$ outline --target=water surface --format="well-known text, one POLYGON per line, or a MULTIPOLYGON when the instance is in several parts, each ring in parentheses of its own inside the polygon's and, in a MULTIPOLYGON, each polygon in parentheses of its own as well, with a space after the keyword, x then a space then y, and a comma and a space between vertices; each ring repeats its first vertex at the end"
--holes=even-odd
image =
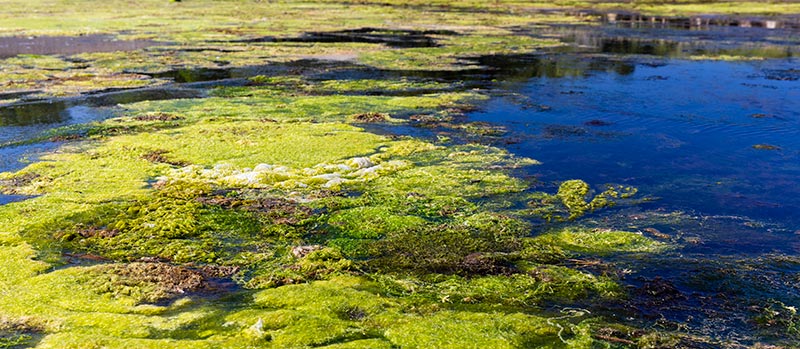
MULTIPOLYGON (((642 192, 660 198, 654 204, 670 209, 687 210, 719 215, 744 215, 799 226, 800 194, 800 84, 792 70, 798 67, 796 59, 750 62, 701 61, 670 60, 654 64, 629 64, 626 69, 588 69, 558 76, 544 74, 508 87, 530 99, 521 104, 518 97, 503 97, 492 100, 483 111, 471 115, 476 120, 500 123, 509 127, 520 142, 509 147, 514 153, 535 158, 545 163, 531 170, 543 181, 581 178, 595 185, 614 183, 639 187, 642 192), (529 105, 548 106, 544 110, 529 105)), ((556 65, 561 58, 551 57, 531 64, 556 65)))

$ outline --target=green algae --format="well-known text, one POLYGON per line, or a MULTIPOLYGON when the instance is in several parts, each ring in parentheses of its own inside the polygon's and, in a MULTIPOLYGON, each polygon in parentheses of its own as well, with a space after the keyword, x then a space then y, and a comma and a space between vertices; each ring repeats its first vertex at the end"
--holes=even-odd
POLYGON ((184 117, 189 121, 203 119, 253 120, 290 122, 305 121, 320 122, 345 121, 348 116, 368 112, 384 113, 393 116, 406 116, 425 113, 434 113, 447 108, 460 108, 468 103, 485 99, 485 97, 475 93, 446 93, 407 97, 326 95, 320 96, 287 96, 280 86, 266 86, 255 88, 222 88, 211 92, 222 96, 197 100, 152 101, 126 105, 127 113, 133 115, 156 112, 175 113, 184 117))
POLYGON ((591 229, 568 228, 554 232, 547 233, 534 238, 537 242, 546 245, 558 246, 566 250, 585 254, 604 255, 615 253, 655 253, 664 250, 667 246, 664 244, 650 239, 638 233, 621 231, 616 231, 608 229, 591 229))
POLYGON ((306 345, 321 345, 333 342, 351 340, 351 346, 371 338, 371 342, 404 347, 424 347, 431 345, 438 347, 471 347, 475 345, 499 345, 503 347, 523 347, 534 344, 558 347, 570 347, 558 341, 559 321, 520 313, 501 313, 488 311, 430 310, 434 312, 420 315, 404 311, 407 306, 402 298, 387 297, 375 292, 378 285, 359 278, 341 277, 328 281, 320 281, 309 284, 288 286, 259 292, 254 297, 254 302, 261 306, 263 310, 249 310, 230 315, 227 319, 241 327, 259 324, 260 335, 269 338, 272 344, 282 347, 294 347, 306 345), (315 328, 316 332, 302 331, 302 327, 315 328))
POLYGON ((436 315, 389 330, 387 336, 402 347, 469 348, 514 348, 537 344, 546 345, 547 341, 541 339, 550 337, 551 341, 555 338, 554 328, 547 325, 544 319, 518 314, 511 315, 475 314, 463 313, 447 314, 436 314, 436 315))
POLYGON ((349 60, 382 68, 421 70, 462 70, 475 65, 466 59, 478 56, 537 52, 543 48, 561 45, 558 40, 529 37, 515 32, 520 27, 534 28, 547 23, 584 23, 597 17, 568 13, 589 8, 605 11, 622 7, 646 13, 677 16, 701 13, 767 15, 796 13, 796 4, 778 2, 765 4, 743 1, 688 3, 662 2, 572 1, 524 2, 514 1, 472 2, 457 4, 451 2, 414 4, 385 2, 319 2, 315 4, 288 1, 266 5, 258 1, 236 3, 205 0, 167 4, 156 0, 142 1, 133 9, 120 0, 108 1, 101 6, 83 1, 69 4, 51 1, 30 2, 16 0, 6 2, 0 34, 18 36, 107 34, 122 39, 147 39, 163 45, 123 52, 93 52, 57 57, 21 56, 5 59, 0 76, 5 78, 4 90, 42 90, 41 96, 59 96, 81 94, 109 88, 124 88, 161 85, 165 80, 132 75, 131 71, 150 74, 185 69, 257 66, 308 59, 349 60), (286 42, 301 38, 308 30, 308 16, 315 18, 314 32, 334 32, 346 29, 370 28, 383 33, 400 33, 398 29, 428 32, 436 47, 396 49, 380 43, 330 42, 286 42), (559 7, 563 11, 540 11, 559 7))
MULTIPOLYGON (((88 126, 86 139, 68 144, 15 174, 2 174, 4 190, 41 196, 1 207, 0 230, 11 249, 3 250, 15 277, 3 283, 27 296, 0 302, 0 312, 13 316, 27 315, 58 324, 44 327, 40 347, 309 347, 409 346, 433 344, 454 347, 474 343, 506 347, 591 345, 591 335, 570 323, 534 314, 542 303, 596 299, 618 300, 624 294, 614 279, 555 265, 568 256, 568 247, 528 237, 533 227, 519 217, 490 209, 507 205, 503 196, 524 193, 529 183, 509 175, 511 170, 538 163, 490 146, 475 144, 442 146, 418 139, 378 136, 346 123, 358 122, 357 113, 439 113, 483 98, 473 93, 444 93, 411 97, 319 96, 289 96, 291 88, 267 85, 250 87, 259 94, 240 89, 218 89, 218 98, 149 102, 121 106, 123 116, 88 126), (465 333, 461 341, 417 328, 422 318, 449 332, 465 333), (235 306, 202 298, 205 292, 244 294, 235 306), (214 290, 213 279, 224 278, 238 286, 259 291, 214 290), (68 290, 69 298, 55 291, 42 292, 42 288, 68 290), (40 304, 34 310, 20 305, 34 302, 40 304)), ((613 246, 624 250, 626 240, 613 246)))
MULTIPOLYGON (((45 95, 71 95, 112 87, 154 86, 163 83, 162 79, 133 78, 129 73, 158 73, 177 69, 218 68, 254 66, 305 59, 358 59, 364 63, 385 67, 421 69, 421 64, 430 63, 449 69, 459 69, 459 57, 508 52, 523 52, 540 47, 555 45, 555 41, 518 36, 497 26, 511 26, 535 21, 531 16, 485 14, 475 13, 466 17, 459 13, 437 12, 435 16, 427 16, 429 10, 410 8, 387 8, 341 4, 319 4, 312 6, 303 3, 283 2, 266 6, 255 1, 243 12, 241 4, 201 1, 166 6, 159 1, 146 1, 122 15, 115 9, 125 5, 114 1, 100 6, 78 3, 68 5, 53 3, 48 5, 11 2, 7 4, 5 33, 17 35, 40 35, 117 34, 120 39, 145 39, 178 44, 153 47, 126 52, 103 52, 78 54, 53 60, 12 58, 3 73, 12 83, 9 87, 14 90, 43 89, 45 95), (424 30, 433 27, 453 27, 470 33, 462 36, 438 35, 435 40, 442 41, 441 48, 426 49, 395 50, 379 43, 327 42, 259 42, 263 37, 283 39, 301 36, 308 29, 305 17, 312 14, 319 17, 315 31, 334 31, 344 27, 350 29, 362 27, 385 28, 388 22, 398 21, 404 24, 398 27, 424 30), (81 76, 95 76, 102 86, 84 86, 81 76), (80 74, 70 70, 53 73, 52 69, 69 69, 78 65, 82 68, 80 74), (25 22, 18 22, 16 15, 24 12, 25 22), (440 59, 425 58, 433 54, 440 55, 440 59), (80 7, 94 8, 88 13, 80 7)), ((541 19, 570 20, 566 16, 540 15, 541 19)), ((338 83, 333 88, 338 90, 349 88, 338 83)))
POLYGON ((617 299, 625 294, 613 279, 559 266, 531 263, 520 263, 520 272, 509 275, 461 276, 455 275, 431 274, 420 277, 403 274, 377 274, 371 275, 387 294, 409 299, 420 307, 420 311, 445 308, 468 310, 512 310, 528 312, 551 302, 568 302, 584 299, 617 299), (431 301, 437 306, 430 306, 431 301))
MULTIPOLYGON (((240 135, 243 129, 215 122, 195 124, 152 133, 112 136, 93 145, 76 146, 75 151, 52 155, 46 166, 34 164, 20 173, 38 173, 36 179, 23 186, 23 191, 45 194, 37 199, 2 207, 10 212, 25 206, 44 208, 41 204, 57 205, 67 186, 58 182, 81 183, 95 174, 96 169, 84 165, 93 160, 111 166, 109 161, 132 162, 144 168, 105 184, 119 187, 109 192, 74 192, 70 195, 98 195, 99 209, 52 217, 43 224, 28 225, 21 230, 42 249, 50 238, 68 250, 83 251, 122 261, 154 256, 178 263, 219 263, 246 268, 234 278, 248 287, 273 287, 283 291, 287 285, 352 273, 355 264, 335 247, 314 251, 299 258, 290 256, 289 247, 306 237, 316 240, 314 231, 296 230, 298 223, 290 223, 292 229, 274 229, 281 224, 250 210, 246 192, 214 193, 215 181, 187 182, 173 179, 159 185, 155 196, 138 196, 151 190, 143 187, 144 181, 160 173, 169 175, 172 165, 152 163, 141 158, 141 144, 157 144, 169 154, 185 161, 213 164, 216 152, 236 154, 235 148, 206 147, 206 152, 190 158, 169 144, 184 144, 185 139, 216 133, 240 135), (119 189, 131 185, 126 178, 138 183, 138 189, 126 195, 119 189), (81 157, 82 166, 69 167, 75 157, 81 157), (264 236, 275 245, 264 250, 264 236), (255 238, 252 250, 241 243, 255 238), (117 203, 101 203, 110 199, 117 203)), ((371 190, 371 198, 322 198, 323 207, 339 208, 326 223, 343 238, 369 239, 379 244, 397 240, 401 252, 406 244, 424 242, 433 236, 400 235, 416 224, 437 220, 442 222, 418 233, 438 234, 445 239, 461 239, 478 231, 475 242, 453 256, 456 261, 474 252, 512 249, 529 228, 523 223, 508 216, 476 211, 476 207, 452 197, 452 188, 464 188, 462 195, 475 198, 522 190, 526 187, 512 178, 476 169, 488 163, 504 164, 507 168, 533 162, 516 159, 498 149, 474 145, 451 149, 413 140, 383 141, 383 149, 367 141, 366 146, 374 153, 367 160, 378 164, 401 160, 410 164, 355 184, 358 190, 371 190), (397 207, 397 192, 404 192, 414 205, 397 207), (449 180, 450 188, 439 187, 449 180)), ((57 345, 152 346, 161 341, 147 338, 157 333, 168 338, 174 336, 158 328, 176 326, 186 319, 168 323, 150 322, 149 317, 170 311, 168 307, 143 307, 139 304, 176 296, 175 284, 137 279, 124 270, 138 268, 136 263, 111 269, 72 267, 30 278, 17 288, 37 289, 56 280, 75 297, 64 314, 56 304, 61 298, 49 293, 40 313, 27 309, 23 313, 66 319, 66 329, 79 324, 92 327, 79 317, 101 305, 116 315, 99 316, 95 321, 114 321, 119 325, 101 332, 61 329, 43 339, 41 346, 57 345), (129 326, 144 320, 147 326, 135 332, 129 326), (89 308, 84 301, 94 302, 89 308)), ((377 317, 383 325, 353 326, 370 312, 363 300, 323 316, 304 313, 274 317, 279 323, 263 322, 258 331, 251 329, 262 317, 251 317, 236 328, 257 334, 245 337, 259 344, 267 337, 272 346, 338 345, 353 341, 386 342, 427 339, 396 335, 412 329, 403 326, 389 332, 386 318, 377 317)), ((530 301, 492 300, 491 295, 512 294, 539 282, 541 290, 533 293, 532 299, 574 299, 590 294, 578 289, 600 290, 591 277, 551 268, 538 269, 539 279, 501 286, 509 282, 502 276, 460 281, 471 285, 459 293, 471 303, 496 302, 518 306, 530 301), (549 281, 564 279, 562 288, 549 281)), ((193 347, 241 345, 224 334, 234 330, 212 326, 208 342, 181 343, 193 347)), ((446 326, 470 326, 468 320, 481 318, 447 311, 436 318, 446 326)), ((335 160, 338 156, 328 148, 319 148, 321 158, 305 161, 284 153, 284 161, 303 166, 319 160, 335 160)), ((448 299, 452 292, 444 292, 443 282, 436 282, 438 290, 428 291, 428 299, 448 299)), ((251 154, 243 155, 240 165, 257 163, 274 154, 251 154)), ((529 341, 551 341, 525 329, 513 329, 529 341)), ((204 317, 204 311, 189 308, 181 313, 187 319, 204 317)), ((289 123, 283 131, 312 129, 313 124, 289 123)), ((303 133, 306 138, 325 138, 328 131, 303 133)), ((292 305, 262 301, 260 306, 286 308, 292 305)), ((48 265, 30 261, 38 274, 48 265)), ((307 291, 316 292, 319 284, 301 284, 307 291)), ((272 125, 254 122, 247 125, 258 129, 272 125)), ((442 251, 429 244, 420 252, 442 251)), ((40 293, 32 292, 29 297, 41 302, 40 293)), ((338 304, 336 296, 318 296, 338 304)), ((284 294, 276 299, 283 302, 292 297, 284 294)), ((440 270, 443 264, 436 262, 429 267, 440 270)), ((319 124, 325 127, 345 127, 334 124, 319 124)), ((362 131, 344 128, 355 135, 362 131)), ((216 142, 230 143, 224 136, 216 142)), ((557 330, 548 324, 550 335, 557 330)), ((613 288, 614 282, 600 281, 613 288)), ((376 265, 372 257, 366 265, 376 265)), ((406 262, 393 260, 395 266, 406 262)))
MULTIPOLYGON (((609 347, 597 330, 606 324, 601 318, 582 321, 588 311, 548 312, 553 306, 596 301, 613 302, 625 297, 624 287, 613 277, 565 266, 564 260, 589 255, 662 252, 665 246, 632 232, 567 228, 541 234, 526 220, 531 212, 509 211, 530 188, 530 182, 512 176, 511 171, 538 163, 486 145, 376 135, 361 128, 371 121, 398 125, 406 120, 483 137, 502 136, 503 131, 484 124, 445 124, 487 96, 475 91, 462 92, 463 84, 424 79, 383 79, 326 80, 299 75, 250 77, 249 86, 214 88, 210 98, 152 101, 121 105, 117 119, 58 130, 43 137, 80 136, 17 173, 0 173, 2 191, 40 196, 0 207, 0 290, 0 316, 9 318, 9 346, 21 344, 45 348, 273 348, 555 347, 609 347)), ((141 74, 183 69, 252 66, 317 57, 344 57, 386 69, 449 70, 475 68, 472 58, 492 54, 529 53, 559 42, 514 35, 513 26, 583 20, 565 15, 536 15, 524 9, 553 5, 514 1, 412 3, 420 6, 372 6, 368 4, 254 3, 187 1, 176 3, 144 0, 134 14, 120 13, 118 0, 88 5, 75 3, 65 14, 59 2, 9 3, 6 17, 31 12, 24 24, 15 20, 4 24, 3 33, 46 34, 112 32, 135 27, 121 37, 169 40, 180 44, 127 52, 81 54, 70 57, 25 56, 4 60, 2 75, 11 77, 3 89, 45 89, 44 95, 72 95, 104 89, 159 85, 167 82, 141 74), (398 49, 381 44, 341 43, 235 42, 270 35, 288 38, 307 31, 308 15, 318 19, 320 31, 366 26, 454 30, 432 35, 438 47, 398 49), (166 8, 170 21, 159 15, 166 8)), ((630 197, 635 190, 613 186, 593 197, 586 182, 566 181, 556 194, 536 194, 532 211, 553 220, 570 220, 630 197)), ((796 328, 796 317, 777 303, 765 312, 761 323, 796 328)))
POLYGON ((532 201, 528 203, 532 208, 532 214, 539 216, 549 221, 554 220, 558 221, 573 220, 602 208, 612 207, 634 196, 638 190, 631 187, 608 185, 604 191, 592 196, 592 191, 588 183, 581 180, 569 180, 561 183, 556 194, 536 193, 532 195, 532 201))
POLYGON ((451 83, 444 83, 431 80, 417 80, 402 78, 398 80, 366 79, 331 80, 313 81, 299 77, 287 77, 283 76, 273 77, 259 75, 248 78, 251 86, 238 88, 224 88, 216 89, 213 94, 219 96, 250 96, 288 94, 306 94, 315 95, 338 94, 369 94, 381 95, 397 93, 414 94, 430 93, 439 91, 445 92, 458 87, 451 83), (252 88, 259 85, 260 89, 252 88))
POLYGON ((446 38, 443 42, 443 47, 425 48, 415 48, 400 50, 392 50, 373 52, 361 54, 359 58, 360 61, 375 67, 387 69, 423 70, 460 70, 478 67, 468 63, 467 58, 479 55, 493 55, 523 53, 531 52, 544 47, 560 46, 558 41, 506 35, 492 35, 488 33, 482 32, 472 35, 446 38))

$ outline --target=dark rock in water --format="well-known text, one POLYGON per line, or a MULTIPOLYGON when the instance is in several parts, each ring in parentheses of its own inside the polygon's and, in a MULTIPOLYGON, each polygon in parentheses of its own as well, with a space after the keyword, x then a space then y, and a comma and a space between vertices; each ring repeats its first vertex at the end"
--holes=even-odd
POLYGON ((356 122, 366 123, 383 122, 389 120, 389 115, 384 113, 372 112, 357 114, 350 117, 356 122))
POLYGON ((578 136, 584 136, 588 134, 588 131, 585 129, 577 126, 565 125, 548 125, 543 128, 542 132, 542 136, 546 138, 564 138, 578 136))
POLYGON ((584 125, 591 126, 599 126, 597 127, 604 126, 609 126, 613 124, 609 122, 602 120, 594 119, 584 123, 584 125))
POLYGON ((470 275, 510 275, 516 270, 512 265, 491 255, 483 253, 473 253, 466 256, 458 265, 462 270, 464 272, 470 275))
POLYGON ((647 298, 649 303, 653 305, 668 304, 673 302, 688 299, 669 281, 664 279, 659 276, 657 276, 651 280, 648 280, 635 292, 640 296, 647 298))
POLYGON ((800 80, 800 69, 779 69, 775 70, 764 70, 765 78, 769 80, 784 81, 795 81, 800 80))

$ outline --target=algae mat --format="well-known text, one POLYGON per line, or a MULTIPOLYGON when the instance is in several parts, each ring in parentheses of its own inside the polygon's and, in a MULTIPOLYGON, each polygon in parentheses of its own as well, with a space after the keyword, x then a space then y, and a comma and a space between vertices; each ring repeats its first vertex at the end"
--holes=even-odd
MULTIPOLYGON (((75 348, 513 348, 674 347, 740 346, 720 337, 686 330, 680 323, 617 317, 655 297, 677 297, 670 284, 653 281, 633 292, 625 281, 626 263, 680 252, 681 242, 657 234, 577 221, 616 206, 633 207, 647 199, 633 186, 599 186, 567 177, 551 188, 522 175, 540 163, 508 152, 507 129, 485 122, 470 122, 467 115, 495 95, 513 96, 497 82, 528 78, 532 72, 498 63, 567 48, 566 38, 538 29, 566 25, 599 25, 599 17, 584 10, 631 6, 643 11, 687 14, 706 11, 698 5, 595 2, 327 2, 195 1, 122 1, 4 1, 0 34, 11 37, 101 37, 105 47, 15 55, 2 60, 1 131, 16 132, 0 149, 12 155, 34 146, 35 156, 18 155, 0 176, 1 193, 20 199, 0 206, 0 347, 75 348), (73 121, 75 108, 93 119, 73 121)), ((792 345, 800 323, 791 305, 774 300, 752 319, 767 336, 747 339, 747 345, 792 345)), ((751 3, 727 3, 719 9, 762 15, 751 3)), ((769 11, 792 12, 794 4, 770 4, 769 11)), ((678 214, 660 216, 660 222, 685 218, 678 214)), ((769 263, 794 263, 777 257, 769 263)))

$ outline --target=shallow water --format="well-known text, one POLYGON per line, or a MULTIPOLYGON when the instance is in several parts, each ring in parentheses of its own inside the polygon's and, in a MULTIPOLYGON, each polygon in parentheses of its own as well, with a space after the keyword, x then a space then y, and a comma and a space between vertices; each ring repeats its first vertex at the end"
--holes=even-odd
POLYGON ((5 58, 12 57, 23 54, 44 55, 55 54, 73 54, 89 52, 100 52, 131 51, 155 45, 156 42, 148 40, 117 40, 114 36, 108 35, 86 35, 77 37, 57 36, 25 37, 0 37, 0 58, 5 58))
POLYGON ((515 154, 540 160, 543 164, 525 169, 521 175, 538 179, 536 190, 555 192, 560 182, 571 179, 584 179, 599 193, 607 183, 638 187, 640 197, 651 201, 597 213, 579 221, 586 226, 637 231, 653 238, 676 244, 676 249, 650 256, 617 256, 604 259, 628 273, 620 279, 631 291, 630 301, 624 306, 586 305, 599 314, 624 321, 639 321, 643 327, 672 328, 736 346, 770 340, 753 321, 770 304, 800 305, 800 262, 795 258, 800 252, 800 163, 800 63, 795 33, 777 30, 713 27, 706 30, 677 30, 673 28, 626 28, 608 26, 599 28, 559 27, 549 30, 574 44, 548 55, 523 57, 514 61, 484 61, 491 66, 511 68, 518 76, 499 84, 501 90, 478 111, 468 114, 469 120, 503 125, 509 132, 497 142, 515 154), (686 59, 701 54, 725 54, 772 59, 736 62, 686 59))
MULTIPOLYGON (((105 119, 113 115, 110 109, 104 108, 93 108, 85 106, 75 106, 69 107, 63 103, 53 103, 31 108, 25 112, 15 113, 15 117, 6 117, 6 114, 0 113, 0 143, 0 172, 12 172, 21 169, 37 159, 41 155, 56 150, 62 142, 46 142, 31 144, 12 145, 37 137, 42 137, 47 131, 58 127, 82 124, 105 119)), ((27 196, 13 195, 5 195, 0 193, 0 205, 22 200, 28 198, 27 196)))
MULTIPOLYGON (((533 157, 545 163, 531 170, 544 182, 580 178, 597 186, 612 183, 636 186, 645 194, 660 198, 651 205, 673 210, 684 210, 713 215, 740 215, 780 222, 800 228, 800 217, 794 214, 800 207, 800 81, 780 77, 799 65, 793 60, 735 63, 720 61, 685 61, 675 60, 657 64, 632 64, 628 70, 590 70, 563 77, 542 76, 507 87, 531 99, 521 104, 518 97, 496 97, 482 111, 470 115, 474 120, 505 124, 520 141, 509 148, 517 154, 533 157), (531 104, 550 108, 530 108, 531 104)), ((551 60, 545 59, 540 64, 551 64, 551 60)))

